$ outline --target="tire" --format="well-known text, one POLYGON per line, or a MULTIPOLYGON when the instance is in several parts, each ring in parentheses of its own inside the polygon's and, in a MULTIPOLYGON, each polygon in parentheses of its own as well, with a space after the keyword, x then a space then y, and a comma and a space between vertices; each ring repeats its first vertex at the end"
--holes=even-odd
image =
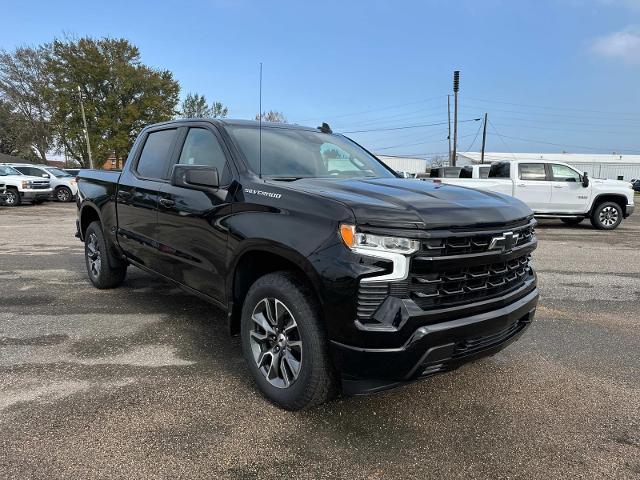
POLYGON ((67 187, 60 187, 55 190, 54 195, 55 199, 60 202, 69 202, 73 200, 73 196, 71 190, 67 187))
POLYGON ((21 198, 19 192, 14 188, 7 188, 5 193, 5 197, 4 202, 6 206, 19 206, 21 203, 21 198))
POLYGON ((604 202, 597 205, 594 209, 591 216, 591 223, 596 229, 607 230, 612 230, 618 227, 622 221, 623 217, 621 206, 614 202, 604 202))
POLYGON ((91 223, 88 227, 84 235, 85 241, 85 262, 89 279, 96 288, 101 289, 107 289, 114 288, 122 284, 126 275, 126 263, 114 257, 108 251, 100 223, 96 221, 91 223))
POLYGON ((289 410, 302 410, 326 402, 335 394, 335 375, 329 358, 327 337, 319 316, 317 303, 311 291, 290 272, 275 272, 261 277, 252 285, 244 300, 241 321, 241 339, 243 355, 254 380, 265 397, 282 408, 289 410), (280 322, 275 321, 276 316, 280 322))
POLYGON ((580 217, 582 218, 561 218, 561 221, 566 224, 569 225, 577 225, 584 221, 584 217, 580 217))

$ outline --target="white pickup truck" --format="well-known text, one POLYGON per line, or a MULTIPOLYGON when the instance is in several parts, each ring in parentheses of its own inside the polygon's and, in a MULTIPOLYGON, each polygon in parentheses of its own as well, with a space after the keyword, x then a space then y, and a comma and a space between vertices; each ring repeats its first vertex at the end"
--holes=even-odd
POLYGON ((539 218, 557 218, 568 224, 578 224, 588 217, 595 228, 609 230, 617 228, 623 219, 631 215, 634 209, 634 191, 628 182, 613 180, 593 179, 564 163, 539 160, 528 160, 524 161, 498 162, 489 165, 474 165, 462 167, 458 178, 429 179, 444 183, 497 192, 516 197, 526 203, 539 218))
POLYGON ((37 177, 24 175, 9 165, 5 164, 0 164, 0 181, 5 184, 6 188, 3 201, 8 206, 15 206, 19 205, 24 201, 28 201, 32 203, 40 203, 48 199, 52 192, 50 181, 41 177, 37 177))

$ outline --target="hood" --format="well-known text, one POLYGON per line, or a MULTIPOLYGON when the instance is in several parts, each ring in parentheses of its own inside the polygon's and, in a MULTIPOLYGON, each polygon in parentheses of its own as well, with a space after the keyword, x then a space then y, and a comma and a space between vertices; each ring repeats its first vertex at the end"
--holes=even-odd
POLYGON ((525 219, 533 214, 530 208, 517 199, 500 194, 451 185, 418 180, 395 178, 376 178, 374 179, 303 179, 287 184, 285 187, 319 195, 341 202, 353 210, 358 224, 380 227, 397 228, 419 228, 423 229, 498 226, 525 219))

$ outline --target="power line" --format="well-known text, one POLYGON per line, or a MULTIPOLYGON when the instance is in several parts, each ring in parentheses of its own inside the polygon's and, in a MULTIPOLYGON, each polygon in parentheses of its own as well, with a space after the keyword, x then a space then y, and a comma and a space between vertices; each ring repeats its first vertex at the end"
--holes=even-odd
POLYGON ((515 137, 504 135, 505 138, 507 138, 533 143, 543 144, 555 146, 564 148, 571 147, 594 151, 627 152, 630 154, 640 154, 640 152, 632 150, 612 148, 592 147, 580 145, 570 144, 561 144, 539 140, 529 139, 524 138, 520 137, 515 137))
POLYGON ((438 96, 425 99, 406 103, 393 105, 384 107, 357 112, 353 112, 349 113, 334 115, 326 115, 323 117, 316 117, 304 119, 299 121, 300 123, 313 120, 320 120, 328 118, 332 119, 358 115, 397 108, 405 106, 414 105, 442 99, 444 95, 438 96))
MULTIPOLYGON (((481 129, 482 129, 483 124, 480 124, 473 140, 469 146, 466 151, 469 151, 475 142, 476 141, 481 129)), ((460 138, 462 138, 461 136, 460 138)))
POLYGON ((499 133, 491 121, 489 119, 489 123, 496 134, 501 140, 507 152, 511 153, 512 157, 513 155, 514 160, 517 160, 512 150, 510 149, 509 148, 504 140, 503 136, 499 133))
POLYGON ((434 116, 442 114, 442 111, 435 112, 437 110, 442 110, 442 106, 436 106, 434 107, 424 108, 417 110, 392 115, 388 115, 367 120, 359 120, 354 123, 350 123, 336 127, 338 130, 342 128, 360 127, 382 122, 386 121, 393 118, 402 118, 405 120, 410 120, 413 118, 420 119, 424 117, 434 116), (428 112, 433 111, 435 113, 426 114, 420 112, 428 112), (419 115, 415 114, 422 113, 419 115))
MULTIPOLYGON (((362 130, 358 130, 342 132, 346 134, 385 131, 401 130, 406 129, 427 127, 434 126, 442 125, 446 125, 449 123, 445 121, 446 122, 441 122, 429 124, 423 124, 402 126, 389 128, 368 129, 362 130)), ((476 117, 475 119, 462 120, 458 123, 478 121, 482 119, 476 117)))
POLYGON ((486 103, 495 103, 509 105, 532 108, 544 109, 560 111, 568 111, 585 112, 602 114, 611 115, 637 115, 637 112, 633 113, 629 112, 619 112, 605 111, 586 109, 573 108, 569 107, 555 107, 538 105, 528 104, 524 104, 518 103, 484 99, 475 97, 465 97, 471 100, 474 100, 486 103))

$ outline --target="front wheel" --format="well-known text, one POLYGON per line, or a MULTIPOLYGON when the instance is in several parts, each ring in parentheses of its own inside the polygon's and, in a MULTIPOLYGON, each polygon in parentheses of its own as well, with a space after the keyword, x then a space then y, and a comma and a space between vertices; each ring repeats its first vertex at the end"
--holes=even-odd
POLYGON ((243 306, 241 322, 241 337, 243 354, 249 370, 260 390, 270 401, 287 410, 299 410, 323 403, 331 397, 335 390, 335 377, 328 353, 327 339, 318 311, 318 307, 311 291, 293 275, 287 272, 278 272, 265 275, 254 283, 247 294, 243 306))
POLYGON ((622 221, 623 216, 621 206, 614 202, 603 202, 595 207, 592 213, 591 222, 595 228, 605 230, 612 230, 618 227, 622 221))
POLYGON ((122 284, 126 275, 126 265, 123 261, 113 257, 109 252, 105 241, 100 223, 96 221, 91 223, 88 227, 85 233, 85 262, 89 278, 95 287, 99 289, 107 289, 116 287, 122 284))
POLYGON ((21 203, 21 198, 19 192, 15 189, 11 188, 7 188, 5 193, 5 197, 4 201, 5 205, 10 206, 19 206, 21 203))

